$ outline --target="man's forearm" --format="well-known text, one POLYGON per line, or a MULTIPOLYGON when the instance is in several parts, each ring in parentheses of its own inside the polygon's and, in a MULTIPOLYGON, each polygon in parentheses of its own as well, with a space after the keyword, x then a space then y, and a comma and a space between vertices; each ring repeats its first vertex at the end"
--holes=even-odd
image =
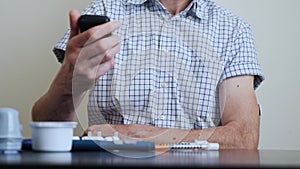
POLYGON ((206 140, 209 142, 219 143, 221 149, 257 149, 258 147, 258 131, 255 131, 255 129, 251 130, 246 130, 242 131, 239 129, 235 128, 231 126, 220 126, 220 127, 204 129, 202 130, 191 130, 189 134, 187 136, 183 141, 188 141, 190 142, 196 140, 194 139, 201 140, 206 140))
POLYGON ((32 120, 35 121, 70 121, 74 120, 75 116, 75 109, 80 103, 86 92, 76 93, 75 95, 72 91, 72 80, 68 74, 71 71, 65 71, 65 68, 62 68, 52 83, 48 91, 42 97, 37 100, 33 106, 32 111, 32 120), (63 72, 68 72, 66 73, 63 72))
POLYGON ((72 95, 65 95, 57 93, 52 93, 48 92, 35 102, 32 109, 32 120, 35 121, 73 121, 75 118, 76 113, 76 109, 79 105, 85 95, 85 93, 80 94, 82 95, 77 95, 76 97, 71 94, 72 95))
POLYGON ((35 102, 32 109, 32 120, 35 121, 71 121, 74 119, 75 115, 75 110, 73 102, 72 96, 55 96, 55 97, 51 94, 50 93, 46 93, 45 95, 41 97, 38 101, 35 102))
POLYGON ((217 143, 220 145, 220 149, 258 149, 258 132, 256 131, 244 130, 248 132, 245 132, 230 126, 221 126, 219 127, 211 128, 199 130, 191 130, 169 129, 162 129, 161 134, 158 134, 157 137, 153 137, 146 140, 153 141, 159 143, 171 143, 190 142, 194 142, 195 140, 212 142, 213 143, 217 143))
POLYGON ((219 143, 221 149, 257 149, 258 141, 258 132, 257 128, 255 128, 244 126, 239 127, 234 124, 229 124, 226 126, 215 127, 215 128, 189 130, 161 128, 149 125, 132 124, 126 125, 116 125, 105 124, 101 125, 95 125, 88 128, 85 132, 86 135, 88 131, 91 131, 95 134, 100 130, 104 136, 111 136, 114 132, 118 132, 122 140, 126 138, 147 141, 151 141, 160 144, 167 144, 185 142, 193 142, 196 140, 203 141, 203 140, 214 143, 219 143))

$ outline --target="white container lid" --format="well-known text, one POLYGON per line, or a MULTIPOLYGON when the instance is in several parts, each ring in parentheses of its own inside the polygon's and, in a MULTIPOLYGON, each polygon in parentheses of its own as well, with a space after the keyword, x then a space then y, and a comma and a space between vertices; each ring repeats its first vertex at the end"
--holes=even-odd
POLYGON ((77 124, 77 122, 30 122, 30 126, 34 128, 76 128, 77 124))

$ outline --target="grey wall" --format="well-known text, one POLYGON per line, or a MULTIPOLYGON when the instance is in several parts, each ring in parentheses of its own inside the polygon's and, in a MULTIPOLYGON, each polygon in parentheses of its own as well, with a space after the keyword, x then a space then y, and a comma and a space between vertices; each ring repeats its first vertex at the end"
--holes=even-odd
MULTIPOLYGON (((297 70, 297 66, 300 60, 299 55, 300 23, 299 19, 300 13, 298 9, 300 5, 300 0, 216 0, 217 3, 229 9, 243 18, 251 24, 256 38, 256 42, 259 55, 259 59, 266 77, 266 81, 258 88, 257 93, 258 99, 262 109, 260 147, 262 149, 300 149, 300 134, 298 130, 298 120, 300 116, 298 108, 300 95, 300 79, 297 70)), ((64 33, 68 24, 68 11, 72 8, 82 10, 91 0, 79 1, 43 0, 26 0, 26 1, 14 0, 0 1, 0 76, 1 80, 0 95, 0 107, 13 107, 20 111, 20 119, 23 126, 23 137, 30 137, 31 133, 28 125, 31 119, 30 113, 32 105, 48 88, 58 69, 59 65, 51 51, 53 46, 64 33)), ((86 127, 86 120, 85 111, 86 100, 79 110, 81 124, 86 127)), ((80 125, 74 134, 81 134, 82 129, 80 125)))
POLYGON ((281 148, 284 149, 300 149, 300 138, 299 125, 300 113, 299 109, 300 87, 299 71, 300 55, 299 53, 300 45, 299 41, 300 37, 300 13, 299 9, 300 5, 300 0, 217 0, 216 2, 233 11, 249 22, 252 26, 256 38, 256 42, 260 61, 267 79, 257 91, 258 98, 262 108, 261 127, 261 134, 260 147, 267 149, 281 148))

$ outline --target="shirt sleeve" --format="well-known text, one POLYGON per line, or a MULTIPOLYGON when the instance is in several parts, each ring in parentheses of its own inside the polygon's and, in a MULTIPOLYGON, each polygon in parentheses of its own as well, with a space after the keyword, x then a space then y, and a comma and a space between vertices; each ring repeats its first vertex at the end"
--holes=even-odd
POLYGON ((229 57, 230 59, 227 64, 225 68, 223 76, 223 80, 227 78, 236 76, 245 75, 254 75, 254 88, 256 89, 261 83, 265 78, 260 65, 258 61, 257 52, 255 47, 255 43, 253 34, 251 29, 249 25, 245 24, 241 24, 239 29, 235 32, 234 37, 232 41, 232 44, 228 52, 230 56, 229 57))

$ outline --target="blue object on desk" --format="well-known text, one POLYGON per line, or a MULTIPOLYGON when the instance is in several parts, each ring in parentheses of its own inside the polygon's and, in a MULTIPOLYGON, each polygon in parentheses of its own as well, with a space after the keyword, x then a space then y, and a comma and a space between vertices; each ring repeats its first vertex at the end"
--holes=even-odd
MULTIPOLYGON (((122 141, 117 142, 111 141, 88 140, 73 140, 72 146, 72 150, 70 151, 105 151, 118 150, 123 151, 121 150, 130 151, 150 151, 155 150, 155 143, 151 142, 139 141, 134 141, 130 142, 122 141)), ((22 150, 32 150, 32 140, 30 139, 24 139, 22 143, 22 150)))
POLYGON ((107 141, 89 140, 73 140, 72 150, 78 151, 82 150, 86 151, 88 150, 92 151, 99 150, 117 150, 136 151, 148 151, 155 150, 155 144, 151 142, 148 142, 138 141, 134 143, 124 143, 124 142, 119 144, 112 141, 107 141))
POLYGON ((23 139, 22 144, 22 145, 21 149, 24 150, 32 150, 32 140, 30 139, 23 139))

